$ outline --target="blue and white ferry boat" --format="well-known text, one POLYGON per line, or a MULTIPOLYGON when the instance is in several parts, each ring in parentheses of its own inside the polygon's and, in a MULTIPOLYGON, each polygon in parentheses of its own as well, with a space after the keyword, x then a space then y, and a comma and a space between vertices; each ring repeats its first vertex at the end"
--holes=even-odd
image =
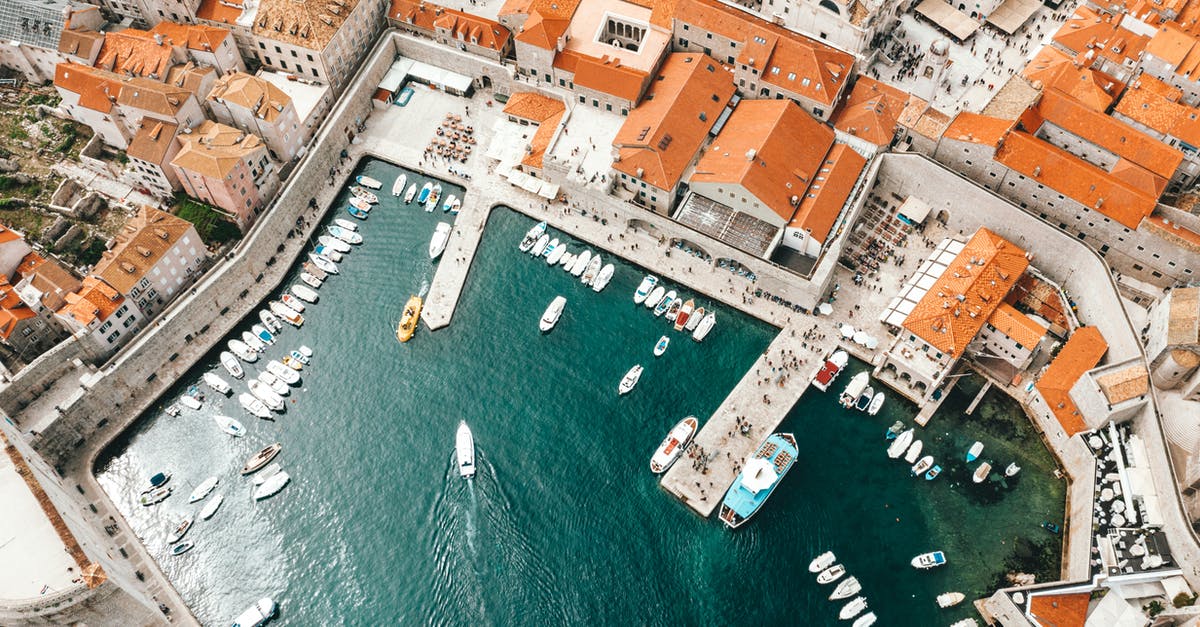
POLYGON ((794 463, 798 454, 797 443, 792 433, 776 433, 769 436, 760 446, 733 483, 724 498, 719 515, 720 519, 730 528, 738 528, 759 510, 794 463))

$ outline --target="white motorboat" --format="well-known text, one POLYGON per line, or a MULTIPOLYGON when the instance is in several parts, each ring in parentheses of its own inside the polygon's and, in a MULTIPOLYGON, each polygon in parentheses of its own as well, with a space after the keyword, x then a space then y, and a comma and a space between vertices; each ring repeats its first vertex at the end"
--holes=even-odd
POLYGON ((552 266, 559 264, 562 259, 567 253, 567 247, 565 243, 559 243, 546 257, 545 262, 546 260, 547 265, 552 266))
POLYGON ((382 187, 382 183, 374 178, 364 175, 358 175, 355 180, 361 185, 370 189, 377 190, 382 187))
POLYGON ((665 353, 669 345, 669 337, 666 336, 662 336, 653 349, 653 353, 655 357, 658 357, 665 353))
POLYGON ((266 366, 268 372, 289 385, 298 385, 300 381, 300 376, 298 372, 276 360, 270 360, 266 366))
POLYGON ((304 283, 315 289, 319 289, 323 284, 322 280, 311 274, 306 271, 302 271, 299 276, 304 283))
POLYGON ((1005 468, 1004 474, 1006 477, 1010 477, 1014 476, 1020 472, 1021 467, 1015 463, 1011 463, 1005 468))
POLYGON ((293 295, 288 293, 281 294, 281 301, 287 306, 298 313, 303 313, 306 308, 305 304, 300 299, 293 295))
POLYGON ((234 627, 260 627, 273 617, 277 610, 275 602, 270 597, 264 597, 244 611, 233 620, 234 627))
POLYGON ((649 309, 653 309, 665 298, 666 288, 661 285, 656 285, 642 302, 645 307, 649 309))
POLYGON ((461 421, 456 433, 456 455, 458 467, 460 474, 463 478, 470 478, 474 476, 476 470, 475 461, 475 451, 472 433, 465 421, 461 421))
POLYGON ((855 577, 851 576, 841 581, 830 595, 829 600, 834 601, 847 598, 861 591, 861 585, 855 577))
POLYGON ((242 342, 248 346, 253 352, 263 352, 266 346, 264 342, 256 336, 251 331, 244 331, 241 336, 242 342))
POLYGON ((194 518, 189 516, 183 519, 174 530, 167 538, 168 544, 174 544, 182 539, 190 529, 194 522, 194 518))
POLYGON ((313 252, 326 258, 335 263, 339 263, 343 261, 344 257, 342 253, 330 247, 318 244, 314 249, 313 252))
POLYGON ((462 205, 462 200, 452 193, 443 204, 443 211, 453 214, 458 214, 462 205))
POLYGON ((299 327, 303 324, 304 320, 303 316, 287 305, 279 301, 271 301, 269 304, 271 311, 290 324, 294 326, 299 327))
POLYGON ((413 200, 416 196, 418 189, 416 183, 409 184, 409 186, 404 195, 404 200, 405 204, 411 204, 413 200))
POLYGON ((228 416, 216 415, 214 420, 221 430, 230 435, 236 437, 240 437, 244 435, 246 431, 244 426, 238 421, 228 416))
POLYGON ((839 397, 839 402, 846 408, 852 407, 859 396, 866 388, 869 382, 869 374, 864 371, 853 376, 839 397))
POLYGON ((914 429, 910 428, 897 436, 888 447, 887 452, 888 456, 893 459, 897 459, 901 457, 909 447, 915 437, 915 433, 914 429))
POLYGON ((916 439, 914 441, 907 450, 904 458, 907 463, 912 464, 916 462, 919 458, 923 448, 922 440, 916 439))
POLYGON ((668 290, 662 300, 655 306, 653 312, 656 317, 661 317, 667 310, 670 306, 677 298, 676 290, 668 290))
POLYGON ((211 372, 206 372, 202 377, 205 383, 213 390, 221 394, 229 394, 232 390, 231 385, 218 375, 211 372))
POLYGON ((358 227, 356 223, 350 220, 347 220, 343 218, 335 218, 333 222, 336 226, 340 227, 349 231, 357 231, 358 227))
POLYGON ((672 323, 676 321, 678 314, 682 311, 682 307, 685 302, 682 297, 675 297, 668 306, 664 316, 667 321, 672 323))
POLYGON ((910 562, 913 567, 919 569, 929 569, 944 565, 947 561, 942 551, 935 551, 915 556, 910 562))
POLYGON ((361 234, 341 226, 329 226, 327 229, 330 235, 346 244, 355 245, 361 244, 363 241, 361 234))
POLYGON ((433 187, 425 202, 424 207, 426 212, 431 212, 437 208, 443 189, 440 183, 436 183, 433 187))
POLYGON ((546 232, 547 222, 543 221, 537 224, 530 229, 519 244, 518 248, 522 252, 529 252, 542 235, 546 232))
POLYGON ((290 392, 290 387, 276 376, 268 371, 259 372, 258 381, 268 386, 274 392, 281 397, 289 396, 290 392))
POLYGON ((219 482, 219 478, 215 476, 211 476, 199 483, 189 496, 189 504, 195 503, 202 500, 215 489, 219 482))
POLYGON ((535 243, 529 253, 531 256, 537 257, 543 254, 549 245, 550 237, 548 234, 542 234, 535 243))
POLYGON ((282 322, 271 312, 267 309, 259 310, 259 318, 263 325, 270 331, 277 334, 282 330, 282 322))
POLYGON ((173 556, 179 556, 191 550, 195 546, 193 542, 189 541, 185 541, 175 545, 169 549, 169 553, 173 556))
POLYGON ((694 332, 706 314, 706 309, 702 306, 694 311, 689 318, 685 326, 685 330, 688 332, 694 332))
POLYGON ((404 192, 407 182, 407 174, 401 173, 395 180, 392 187, 392 194, 395 198, 401 196, 404 192))
POLYGON ((202 406, 202 401, 194 396, 186 394, 179 397, 179 403, 193 410, 199 410, 202 406))
POLYGON ((282 445, 277 442, 263 448, 248 459, 241 470, 243 476, 251 474, 261 469, 275 458, 282 451, 282 445))
POLYGON ((862 596, 858 596, 846 604, 839 613, 840 620, 850 620, 864 611, 868 606, 866 598, 862 596))
POLYGON ((826 551, 812 560, 809 565, 809 572, 814 574, 819 573, 832 566, 836 561, 836 555, 831 551, 826 551))
POLYGON ((284 410, 285 406, 283 399, 277 394, 266 384, 256 379, 252 379, 248 381, 248 386, 252 394, 263 402, 266 406, 275 411, 280 412, 284 410))
POLYGON ((584 272, 581 277, 581 282, 585 285, 590 286, 596 278, 602 266, 602 259, 600 254, 596 254, 589 262, 584 272))
POLYGON ((867 410, 868 415, 876 415, 882 407, 886 398, 885 394, 881 391, 876 393, 872 399, 867 410))
POLYGON ((378 196, 372 192, 362 187, 352 186, 350 190, 353 196, 370 204, 378 204, 379 200, 378 196))
POLYGON ((540 255, 548 258, 554 251, 562 246, 558 238, 554 238, 549 241, 546 247, 540 255))
POLYGON ((366 199, 359 196, 354 196, 349 199, 349 204, 353 207, 365 212, 370 212, 372 208, 371 203, 366 199))
POLYGON ((657 277, 650 275, 646 275, 642 280, 635 292, 633 298, 635 304, 642 304, 647 298, 657 285, 658 281, 657 277))
POLYGON ((173 493, 173 488, 169 486, 162 486, 150 489, 142 493, 139 498, 139 503, 143 506, 150 506, 158 503, 169 497, 173 493))
POLYGON ((240 379, 244 376, 244 372, 235 355, 226 351, 222 351, 219 357, 221 365, 225 368, 228 373, 236 379, 240 379))
POLYGON ((279 464, 273 462, 265 467, 252 478, 252 484, 256 486, 260 486, 268 479, 279 472, 281 468, 279 464))
POLYGON ((637 384, 643 371, 642 365, 635 365, 628 371, 619 384, 618 389, 619 395, 624 395, 631 391, 637 384))
POLYGON ((281 471, 270 477, 254 490, 253 497, 256 500, 261 500, 274 495, 284 488, 290 480, 290 477, 286 471, 281 471))
POLYGON ((977 621, 973 618, 965 618, 951 624, 950 627, 978 627, 977 621))
POLYGON ((238 398, 240 404, 246 411, 259 418, 264 419, 271 419, 271 412, 263 402, 252 394, 246 393, 241 393, 238 398))
POLYGON ((947 608, 955 606, 962 602, 965 598, 965 594, 958 592, 948 592, 937 595, 936 599, 937 603, 940 608, 947 608))
POLYGON ((351 252, 353 248, 349 243, 330 235, 321 235, 317 238, 320 245, 346 255, 351 252))
POLYGON ((934 462, 934 458, 930 455, 926 455, 913 465, 911 469, 913 476, 921 476, 933 466, 934 462))
POLYGON ((569 252, 564 253, 563 257, 559 260, 558 264, 563 270, 568 272, 573 266, 574 262, 576 258, 576 255, 569 252))
POLYGON ((682 453, 687 447, 698 428, 698 420, 693 416, 688 416, 675 425, 658 447, 652 457, 650 465, 653 473, 660 474, 666 471, 682 453))
POLYGON ((275 341, 274 334, 266 329, 262 324, 254 324, 252 327, 251 332, 262 341, 265 345, 273 345, 275 341))
POLYGON ((203 507, 199 513, 199 516, 204 520, 208 520, 213 517, 223 502, 224 498, 222 494, 218 494, 203 507))
POLYGON ((877 619, 876 615, 872 612, 869 612, 857 618, 852 625, 852 627, 871 627, 876 623, 877 619))
POLYGON ((709 312, 698 324, 692 336, 695 341, 703 341, 715 325, 715 312, 709 312))
POLYGON ((977 484, 981 483, 987 479, 992 468, 990 462, 983 462, 976 470, 973 474, 973 482, 977 484))
POLYGON ((982 452, 984 448, 984 444, 976 440, 969 449, 965 458, 968 463, 974 462, 982 452))
POLYGON ((571 275, 575 277, 581 277, 591 260, 593 254, 590 250, 586 250, 579 255, 573 263, 570 270, 571 275))
POLYGON ((831 583, 842 577, 846 571, 845 566, 841 564, 836 564, 822 571, 817 578, 817 583, 822 584, 822 585, 831 583))
POLYGON ((542 332, 549 332, 557 323, 565 307, 566 299, 561 295, 554 298, 545 311, 539 323, 539 327, 542 332))
POLYGON ((336 264, 326 257, 312 252, 309 252, 307 256, 317 268, 329 274, 338 274, 338 268, 336 264))
POLYGON ((439 222, 436 226, 429 245, 428 252, 431 260, 436 260, 442 253, 445 250, 452 228, 450 224, 445 222, 439 222))
POLYGON ((240 340, 234 339, 228 341, 227 345, 231 352, 244 362, 253 363, 257 361, 258 357, 256 352, 250 349, 250 347, 240 340))
POLYGON ((291 293, 300 299, 309 303, 317 303, 319 299, 319 294, 311 288, 305 285, 299 284, 292 284, 290 288, 291 293))

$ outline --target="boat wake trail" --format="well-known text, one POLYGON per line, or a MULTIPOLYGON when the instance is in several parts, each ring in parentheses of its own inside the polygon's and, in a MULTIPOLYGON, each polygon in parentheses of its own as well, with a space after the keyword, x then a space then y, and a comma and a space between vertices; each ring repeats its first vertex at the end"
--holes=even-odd
POLYGON ((478 497, 475 490, 474 478, 466 480, 470 501, 465 518, 466 535, 470 554, 474 557, 477 553, 474 542, 477 531, 474 521, 478 518, 478 497))
POLYGON ((429 291, 430 287, 430 282, 428 278, 423 278, 421 288, 419 289, 418 294, 420 297, 425 298, 429 291))

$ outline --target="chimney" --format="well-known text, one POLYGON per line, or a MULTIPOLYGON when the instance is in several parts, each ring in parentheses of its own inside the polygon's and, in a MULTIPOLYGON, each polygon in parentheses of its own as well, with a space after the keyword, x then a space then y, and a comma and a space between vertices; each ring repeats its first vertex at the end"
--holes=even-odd
POLYGON ((752 148, 745 153, 745 157, 747 161, 753 162, 756 156, 756 150, 752 148))
POLYGON ((163 36, 160 34, 155 33, 157 34, 154 34, 154 40, 157 45, 163 45, 164 41, 163 36))

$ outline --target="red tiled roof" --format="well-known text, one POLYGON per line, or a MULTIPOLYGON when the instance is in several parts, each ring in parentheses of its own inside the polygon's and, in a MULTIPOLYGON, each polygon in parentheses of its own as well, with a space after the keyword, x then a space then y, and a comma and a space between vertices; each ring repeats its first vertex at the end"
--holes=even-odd
POLYGON ((845 101, 830 120, 837 129, 863 139, 877 146, 889 145, 895 136, 896 128, 910 102, 914 102, 919 109, 924 109, 928 104, 908 93, 869 77, 861 75, 845 101))
POLYGON ((1028 349, 1034 348, 1047 333, 1047 329, 1041 326, 1028 316, 1006 303, 1001 303, 988 319, 988 323, 1005 335, 1028 349))
POLYGON ((1046 90, 1036 108, 1043 119, 1071 133, 1087 140, 1168 180, 1173 176, 1183 159, 1182 153, 1121 121, 1089 108, 1078 101, 1052 90, 1046 90))
POLYGON ((851 193, 854 185, 866 165, 866 159, 845 144, 835 144, 818 172, 791 221, 789 227, 806 230, 814 239, 823 243, 826 239, 851 193))
POLYGON ((1174 137, 1195 147, 1200 147, 1200 109, 1182 103, 1182 93, 1177 89, 1147 74, 1142 74, 1125 91, 1114 111, 1149 129, 1174 137))
POLYGON ((439 28, 449 30, 455 38, 496 51, 504 50, 512 36, 509 29, 494 21, 461 11, 418 0, 392 0, 387 17, 396 21, 411 24, 420 28, 431 31, 439 28))
POLYGON ((1048 46, 1042 48, 1020 74, 1031 81, 1039 81, 1046 90, 1056 90, 1093 110, 1101 112, 1107 111, 1116 96, 1124 87, 1124 83, 1112 76, 1101 71, 1092 69, 1068 56, 1055 48, 1048 46))
POLYGON ((1069 396, 1069 391, 1084 373, 1096 366, 1109 347, 1097 327, 1081 327, 1073 333, 1035 385, 1041 395, 1062 426, 1068 437, 1088 428, 1074 403, 1069 396))
POLYGON ((558 124, 565 112, 565 106, 561 101, 533 92, 517 92, 512 95, 504 108, 504 113, 535 122, 539 125, 530 140, 530 151, 522 160, 522 164, 539 169, 543 167, 544 154, 557 128, 558 124))
POLYGON ((555 55, 554 66, 574 73, 573 81, 576 85, 613 95, 636 104, 649 80, 649 73, 627 66, 622 65, 614 59, 608 58, 599 59, 570 50, 564 50, 555 55))
POLYGON ((1092 53, 1106 58, 1123 65, 1127 60, 1138 60, 1150 38, 1119 26, 1126 16, 1122 14, 1099 13, 1086 5, 1081 5, 1053 36, 1052 41, 1075 55, 1092 53))
POLYGON ((103 321, 119 307, 125 298, 121 294, 98 278, 93 276, 83 278, 79 292, 66 295, 66 304, 59 313, 63 315, 72 317, 84 327, 95 321, 103 321))
POLYGON ((122 89, 120 80, 114 75, 97 71, 90 67, 70 62, 56 64, 55 86, 79 95, 81 106, 103 113, 109 113, 120 94, 122 89))
POLYGON ((1030 613, 1042 627, 1085 627, 1091 594, 1087 592, 1069 594, 1035 595, 1030 598, 1030 613))
POLYGON ((957 114, 943 133, 942 138, 993 146, 997 146, 1002 138, 1014 127, 1015 121, 963 111, 957 114))

